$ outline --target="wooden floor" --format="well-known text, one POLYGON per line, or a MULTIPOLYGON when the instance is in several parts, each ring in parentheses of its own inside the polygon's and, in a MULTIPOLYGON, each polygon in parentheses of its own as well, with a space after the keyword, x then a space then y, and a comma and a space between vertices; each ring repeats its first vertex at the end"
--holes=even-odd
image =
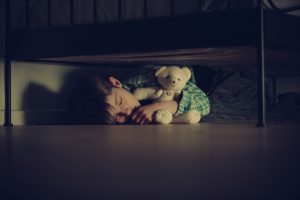
POLYGON ((203 123, 195 125, 188 125, 108 126, 17 126, 10 128, 0 127, 0 179, 1 185, 0 199, 39 199, 43 200, 64 199, 102 199, 154 199, 270 199, 300 199, 300 161, 300 125, 290 124, 283 125, 271 124, 264 128, 258 128, 251 124, 219 124, 203 123))

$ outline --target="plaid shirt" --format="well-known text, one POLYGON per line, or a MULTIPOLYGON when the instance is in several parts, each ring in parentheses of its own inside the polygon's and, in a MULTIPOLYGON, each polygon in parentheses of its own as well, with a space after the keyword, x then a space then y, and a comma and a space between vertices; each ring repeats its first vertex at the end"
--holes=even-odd
MULTIPOLYGON (((196 110, 200 112, 202 116, 208 115, 210 111, 210 105, 209 100, 207 96, 201 89, 196 86, 193 71, 190 67, 192 74, 191 79, 187 83, 181 93, 177 101, 178 103, 178 108, 175 116, 185 113, 192 110, 196 110)), ((133 75, 129 78, 123 81, 122 82, 123 88, 131 92, 133 92, 134 89, 142 87, 155 87, 159 86, 156 80, 155 73, 158 67, 156 66, 146 66, 135 71, 133 75)))

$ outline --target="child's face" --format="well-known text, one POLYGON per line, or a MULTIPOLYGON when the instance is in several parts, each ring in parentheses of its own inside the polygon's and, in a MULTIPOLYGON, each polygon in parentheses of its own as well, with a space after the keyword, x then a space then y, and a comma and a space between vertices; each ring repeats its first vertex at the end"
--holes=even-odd
POLYGON ((118 84, 114 84, 112 83, 113 86, 111 95, 107 96, 106 102, 110 105, 108 109, 111 115, 116 117, 115 118, 117 123, 124 123, 130 119, 130 116, 132 112, 135 108, 140 106, 140 104, 136 97, 126 90, 122 88, 120 83, 118 81, 118 84))

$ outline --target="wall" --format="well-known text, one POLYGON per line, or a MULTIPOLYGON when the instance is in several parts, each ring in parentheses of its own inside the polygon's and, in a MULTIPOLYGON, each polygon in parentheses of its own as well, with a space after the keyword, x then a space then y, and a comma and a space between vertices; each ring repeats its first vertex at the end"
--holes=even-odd
MULTIPOLYGON (((58 123, 62 123, 63 121, 64 110, 66 103, 66 98, 69 92, 63 92, 66 83, 64 82, 68 73, 70 73, 77 69, 73 67, 62 65, 51 65, 35 63, 15 62, 12 65, 12 122, 16 125, 21 124, 58 123)), ((3 85, 4 81, 4 77, 2 75, 0 79, 1 85, 0 91, 1 93, 1 98, 0 111, 1 115, 0 122, 3 123, 4 98, 3 99, 4 89, 3 85)), ((3 74, 3 66, 1 63, 0 73, 3 74)))
MULTIPOLYGON (((12 67, 12 121, 14 125, 29 124, 62 124, 66 123, 66 111, 69 95, 75 80, 83 76, 98 75, 99 77, 108 75, 109 74, 116 74, 117 78, 121 76, 120 71, 125 72, 132 69, 122 66, 123 71, 116 67, 110 67, 110 69, 99 67, 67 65, 38 63, 18 62, 13 62, 12 67)), ((0 113, 0 123, 3 123, 4 97, 3 76, 0 77, 1 86, 0 90, 1 94, 0 113)), ((0 71, 3 75, 3 67, 1 63, 0 71)))

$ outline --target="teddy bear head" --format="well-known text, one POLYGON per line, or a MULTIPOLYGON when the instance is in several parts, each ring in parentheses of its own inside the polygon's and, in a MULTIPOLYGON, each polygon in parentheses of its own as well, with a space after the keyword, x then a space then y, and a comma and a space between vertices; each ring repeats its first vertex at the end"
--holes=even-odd
POLYGON ((187 82, 190 78, 191 76, 191 72, 189 68, 187 67, 179 68, 181 67, 175 66, 163 66, 156 71, 155 75, 157 78, 158 83, 165 89, 170 90, 176 91, 181 90, 184 88, 187 82))

